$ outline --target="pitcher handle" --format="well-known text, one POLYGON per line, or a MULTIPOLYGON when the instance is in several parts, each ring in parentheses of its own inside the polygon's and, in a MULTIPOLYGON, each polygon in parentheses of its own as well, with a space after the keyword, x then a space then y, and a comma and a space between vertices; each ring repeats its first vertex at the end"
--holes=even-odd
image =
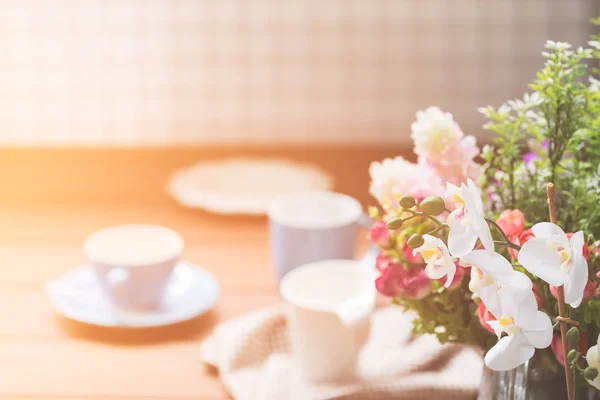
MULTIPOLYGON (((368 248, 364 255, 360 259, 359 261, 363 266, 375 268, 376 262, 376 258, 379 252, 379 251, 373 244, 369 242, 368 248)), ((363 212, 357 222, 359 226, 363 227, 369 230, 373 224, 373 220, 365 213, 363 212)))
POLYGON ((344 326, 348 328, 353 336, 353 343, 360 349, 366 342, 370 333, 371 313, 375 306, 375 300, 376 296, 374 287, 372 291, 368 291, 359 296, 349 300, 337 308, 336 315, 344 326))

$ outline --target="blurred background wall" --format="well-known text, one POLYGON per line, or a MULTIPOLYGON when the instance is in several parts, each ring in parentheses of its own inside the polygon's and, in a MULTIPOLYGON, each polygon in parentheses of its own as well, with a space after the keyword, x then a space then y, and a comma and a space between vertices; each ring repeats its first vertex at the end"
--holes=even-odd
POLYGON ((1 0, 0 5, 0 145, 137 145, 205 143, 266 144, 319 142, 380 143, 406 142, 416 110, 435 104, 453 113, 466 132, 480 135, 482 119, 476 112, 478 105, 497 105, 524 92, 542 63, 540 53, 546 39, 570 41, 578 46, 586 41, 593 27, 587 21, 598 12, 598 0, 100 0, 1 0))

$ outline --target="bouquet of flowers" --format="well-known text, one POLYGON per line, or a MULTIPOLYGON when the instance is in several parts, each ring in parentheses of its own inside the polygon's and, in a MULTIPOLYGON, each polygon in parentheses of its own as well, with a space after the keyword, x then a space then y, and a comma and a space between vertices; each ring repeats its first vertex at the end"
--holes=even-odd
POLYGON ((594 78, 600 71, 588 68, 588 59, 600 60, 600 36, 594 36, 589 48, 573 50, 568 43, 546 42, 545 65, 523 99, 512 100, 496 109, 490 106, 479 109, 490 120, 484 127, 496 133, 491 145, 486 145, 480 153, 473 136, 465 136, 451 115, 434 107, 418 112, 411 134, 418 161, 414 164, 400 157, 372 163, 370 192, 380 204, 368 210, 375 221, 368 238, 380 249, 376 264, 380 274, 376 284, 379 293, 393 298, 394 303, 415 312, 414 333, 433 334, 441 341, 474 344, 486 350, 485 363, 491 370, 504 371, 518 367, 534 356, 549 370, 561 364, 565 367, 569 399, 575 383, 588 384, 600 390, 600 351, 597 344, 600 331, 600 297, 597 290, 600 277, 600 141, 600 81, 594 78), (480 155, 482 166, 474 161, 480 155))

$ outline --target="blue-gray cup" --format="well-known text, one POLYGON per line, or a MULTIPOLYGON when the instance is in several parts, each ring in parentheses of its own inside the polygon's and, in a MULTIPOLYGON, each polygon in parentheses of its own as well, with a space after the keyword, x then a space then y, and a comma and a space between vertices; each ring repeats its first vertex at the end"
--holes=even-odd
POLYGON ((270 244, 277 283, 287 273, 297 267, 305 264, 323 260, 336 259, 354 259, 357 251, 358 230, 360 226, 365 224, 365 218, 360 203, 352 197, 338 193, 322 191, 306 191, 308 192, 290 193, 279 196, 271 202, 268 209, 270 236, 270 244))

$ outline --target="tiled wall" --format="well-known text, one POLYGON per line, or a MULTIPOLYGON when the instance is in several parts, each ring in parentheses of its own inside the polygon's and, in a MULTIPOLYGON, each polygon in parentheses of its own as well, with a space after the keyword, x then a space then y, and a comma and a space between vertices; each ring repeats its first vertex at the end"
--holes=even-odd
POLYGON ((394 142, 406 140, 415 110, 434 104, 453 112, 466 131, 477 133, 482 120, 475 111, 477 106, 498 103, 522 93, 542 62, 540 52, 546 38, 584 44, 591 30, 588 19, 596 14, 597 0, 100 0, 0 0, 0 144, 70 145, 93 144, 219 143, 336 141, 353 142, 394 142))

